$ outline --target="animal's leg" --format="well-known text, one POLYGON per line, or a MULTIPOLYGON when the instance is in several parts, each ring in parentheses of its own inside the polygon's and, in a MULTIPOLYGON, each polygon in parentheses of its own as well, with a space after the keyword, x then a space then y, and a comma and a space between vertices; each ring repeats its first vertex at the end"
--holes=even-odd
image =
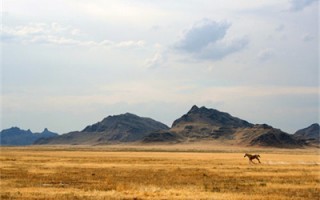
POLYGON ((259 159, 260 158, 256 158, 259 162, 260 163, 261 163, 259 159))
POLYGON ((253 159, 249 160, 251 161, 251 163, 255 164, 257 163, 253 162, 253 159))

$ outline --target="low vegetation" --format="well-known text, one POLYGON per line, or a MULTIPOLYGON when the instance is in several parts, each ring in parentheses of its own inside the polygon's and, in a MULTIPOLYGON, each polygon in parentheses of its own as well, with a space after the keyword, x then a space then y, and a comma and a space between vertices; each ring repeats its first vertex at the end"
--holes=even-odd
POLYGON ((285 150, 263 149, 248 149, 236 148, 223 151, 222 148, 212 148, 206 151, 204 147, 198 151, 189 149, 192 147, 182 147, 178 150, 171 147, 116 147, 69 147, 29 147, 11 148, 1 147, 0 162, 1 181, 0 186, 1 199, 93 199, 97 200, 102 199, 206 199, 255 200, 268 199, 276 200, 299 199, 319 199, 320 189, 320 161, 318 150, 285 150), (260 152, 262 164, 249 164, 248 159, 243 157, 245 151, 260 152), (161 151, 168 148, 168 151, 161 151))

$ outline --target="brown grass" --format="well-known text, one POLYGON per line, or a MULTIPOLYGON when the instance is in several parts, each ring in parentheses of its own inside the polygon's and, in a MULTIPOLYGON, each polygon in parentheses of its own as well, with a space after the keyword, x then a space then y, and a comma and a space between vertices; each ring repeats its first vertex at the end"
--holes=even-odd
POLYGON ((192 146, 176 148, 177 146, 140 147, 136 146, 74 147, 65 146, 58 147, 1 148, 0 163, 1 180, 0 184, 1 192, 1 199, 148 199, 228 199, 232 200, 269 199, 275 200, 300 199, 319 199, 320 187, 320 161, 318 150, 295 150, 230 148, 224 152, 219 148, 208 148, 210 152, 205 152, 204 146, 199 153, 192 146), (247 159, 242 156, 246 150, 260 152, 262 164, 250 165, 247 159), (171 152, 158 152, 162 149, 171 152), (191 149, 195 152, 184 152, 191 149))

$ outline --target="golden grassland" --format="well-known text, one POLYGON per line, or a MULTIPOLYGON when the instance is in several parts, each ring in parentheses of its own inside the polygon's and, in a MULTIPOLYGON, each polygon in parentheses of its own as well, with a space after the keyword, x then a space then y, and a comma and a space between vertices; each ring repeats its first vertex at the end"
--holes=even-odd
POLYGON ((0 188, 1 199, 124 199, 208 199, 257 200, 270 199, 274 200, 301 199, 320 199, 320 163, 319 150, 315 149, 308 150, 260 149, 251 149, 236 147, 209 147, 203 144, 189 145, 131 146, 123 146, 119 145, 95 147, 83 146, 17 147, 0 147, 0 171, 1 175, 0 188), (260 152, 262 164, 249 164, 248 160, 242 156, 244 152, 253 153, 260 152))

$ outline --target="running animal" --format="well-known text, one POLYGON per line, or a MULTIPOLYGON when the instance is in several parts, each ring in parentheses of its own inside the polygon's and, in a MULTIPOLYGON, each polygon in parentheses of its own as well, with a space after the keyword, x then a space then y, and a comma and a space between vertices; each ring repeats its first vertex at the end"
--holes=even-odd
POLYGON ((249 154, 246 153, 244 156, 244 157, 248 157, 249 161, 249 163, 252 163, 257 164, 252 161, 255 159, 259 161, 259 163, 261 163, 259 159, 260 155, 256 154, 253 155, 249 154))

